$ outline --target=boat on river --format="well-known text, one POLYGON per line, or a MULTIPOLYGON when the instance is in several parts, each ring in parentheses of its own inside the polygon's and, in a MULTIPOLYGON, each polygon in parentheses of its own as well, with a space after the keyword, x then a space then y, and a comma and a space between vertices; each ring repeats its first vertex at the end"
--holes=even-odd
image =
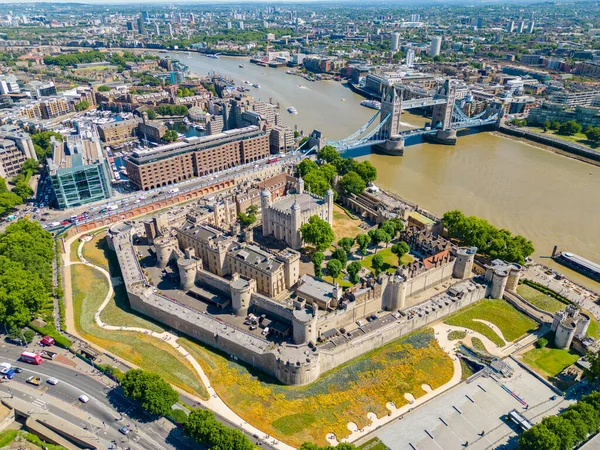
POLYGON ((291 114, 297 114, 297 109, 292 106, 291 106, 287 108, 287 111, 291 114))
POLYGON ((571 252, 562 252, 553 255, 552 258, 559 263, 568 267, 596 281, 600 282, 600 264, 589 260, 571 252))
POLYGON ((381 108, 381 102, 380 102, 376 100, 364 100, 360 102, 360 105, 373 109, 380 110, 381 108))

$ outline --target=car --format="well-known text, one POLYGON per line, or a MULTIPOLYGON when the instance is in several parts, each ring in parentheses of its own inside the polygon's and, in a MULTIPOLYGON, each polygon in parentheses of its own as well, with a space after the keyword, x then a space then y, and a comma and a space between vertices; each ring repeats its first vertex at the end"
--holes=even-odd
POLYGON ((19 367, 15 367, 17 366, 13 367, 13 370, 17 373, 22 373, 23 369, 19 367))
POLYGON ((59 381, 59 380, 53 377, 51 377, 47 379, 46 382, 51 385, 57 385, 59 381))
POLYGON ((129 434, 131 430, 126 426, 123 426, 119 428, 119 432, 125 435, 129 434))
POLYGON ((25 380, 28 382, 26 383, 32 384, 36 386, 40 386, 41 382, 41 378, 40 377, 32 376, 25 380))
POLYGON ((248 328, 251 330, 253 330, 257 329, 257 326, 256 325, 252 325, 248 328))
POLYGON ((83 403, 87 403, 89 401, 89 397, 87 395, 83 394, 81 395, 80 395, 78 399, 79 399, 79 401, 83 403))
POLYGON ((51 346, 55 344, 55 339, 50 336, 45 335, 40 341, 40 345, 41 344, 44 346, 51 346))
POLYGON ((0 370, 3 369, 7 369, 7 370, 12 368, 12 365, 9 363, 3 362, 5 363, 0 363, 0 370))

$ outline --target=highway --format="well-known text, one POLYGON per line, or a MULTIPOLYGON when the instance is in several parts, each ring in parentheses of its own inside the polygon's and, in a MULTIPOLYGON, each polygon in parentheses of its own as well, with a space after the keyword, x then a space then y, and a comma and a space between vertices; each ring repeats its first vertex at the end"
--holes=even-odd
POLYGON ((182 430, 166 420, 149 418, 131 401, 124 396, 119 388, 113 388, 114 383, 98 373, 94 375, 47 360, 40 366, 30 365, 17 360, 24 348, 2 342, 0 349, 0 362, 7 362, 24 370, 8 382, 0 384, 1 397, 15 396, 21 398, 97 435, 104 444, 114 441, 123 448, 142 449, 191 449, 196 447, 195 443, 183 435, 182 430), (26 380, 31 376, 41 377, 42 382, 40 386, 30 385, 26 380), (131 425, 132 431, 125 436, 117 430, 124 425, 131 425), (58 384, 53 386, 45 382, 50 376, 59 380, 58 384), (91 399, 86 403, 79 402, 79 397, 83 393, 91 399), (97 423, 95 427, 90 422, 97 423))

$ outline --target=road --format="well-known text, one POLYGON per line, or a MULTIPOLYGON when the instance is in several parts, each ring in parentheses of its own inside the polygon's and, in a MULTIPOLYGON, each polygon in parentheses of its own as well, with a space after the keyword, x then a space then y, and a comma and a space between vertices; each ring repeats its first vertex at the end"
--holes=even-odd
POLYGON ((23 369, 22 373, 18 374, 9 382, 0 384, 0 391, 4 397, 12 395, 26 400, 53 413, 79 427, 86 427, 101 439, 109 442, 114 440, 125 447, 144 449, 192 449, 195 445, 190 439, 184 436, 182 431, 164 419, 157 420, 146 418, 136 405, 124 396, 119 388, 115 389, 112 382, 99 374, 94 375, 47 360, 39 366, 16 362, 24 348, 2 342, 0 349, 0 361, 10 363, 23 369), (25 382, 31 375, 42 378, 42 384, 38 387, 25 382), (117 430, 124 425, 131 425, 132 430, 126 437, 117 430), (53 386, 45 382, 50 376, 59 379, 58 385, 53 386), (84 393, 91 400, 84 404, 77 399, 84 393))

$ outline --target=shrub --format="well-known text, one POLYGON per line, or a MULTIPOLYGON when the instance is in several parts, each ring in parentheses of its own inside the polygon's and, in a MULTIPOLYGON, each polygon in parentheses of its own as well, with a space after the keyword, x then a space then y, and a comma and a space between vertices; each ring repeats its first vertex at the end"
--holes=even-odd
POLYGON ((173 409, 167 413, 166 417, 171 420, 177 424, 183 425, 187 422, 188 416, 183 410, 179 409, 173 409))
POLYGON ((541 349, 546 347, 548 344, 548 339, 542 337, 535 343, 536 347, 541 349))
POLYGON ((69 349, 72 345, 72 342, 66 337, 59 333, 59 332, 53 325, 49 324, 42 327, 38 327, 31 323, 30 322, 29 327, 39 334, 44 336, 47 335, 55 339, 56 344, 61 347, 69 349))

